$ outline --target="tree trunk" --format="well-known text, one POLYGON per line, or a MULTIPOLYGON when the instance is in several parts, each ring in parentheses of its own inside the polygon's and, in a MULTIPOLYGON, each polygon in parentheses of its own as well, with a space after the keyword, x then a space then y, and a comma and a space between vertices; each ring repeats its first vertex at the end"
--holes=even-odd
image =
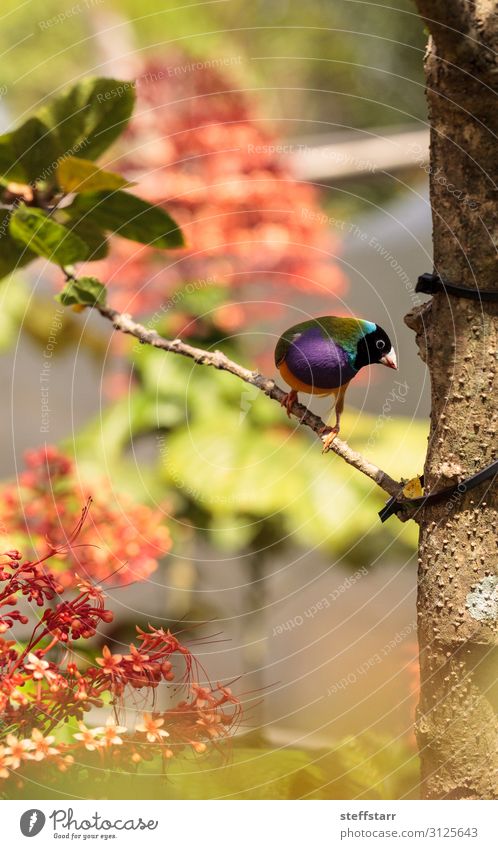
MULTIPOLYGON (((425 508, 420 518, 418 597, 421 685, 417 730, 421 759, 423 796, 431 799, 498 798, 497 644, 498 592, 497 546, 498 484, 496 478, 471 491, 425 508)), ((479 0, 474 4, 457 0, 416 0, 431 34, 425 62, 431 136, 431 191, 435 271, 454 283, 471 288, 498 289, 496 266, 498 219, 496 207, 498 105, 497 94, 498 65, 495 52, 498 40, 495 0, 479 0)), ((435 491, 475 473, 496 459, 498 335, 498 303, 473 301, 440 293, 405 317, 408 325, 416 331, 420 354, 430 370, 432 393, 430 433, 425 469, 426 492, 435 491)))

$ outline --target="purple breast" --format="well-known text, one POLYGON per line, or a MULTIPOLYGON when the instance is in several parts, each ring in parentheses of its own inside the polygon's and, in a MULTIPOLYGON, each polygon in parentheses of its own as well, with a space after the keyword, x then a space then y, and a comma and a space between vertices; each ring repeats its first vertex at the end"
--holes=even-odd
POLYGON ((328 337, 322 335, 320 328, 315 327, 303 332, 290 346, 285 359, 286 364, 294 376, 304 383, 315 388, 332 389, 339 387, 353 378, 357 373, 351 364, 347 352, 328 337))

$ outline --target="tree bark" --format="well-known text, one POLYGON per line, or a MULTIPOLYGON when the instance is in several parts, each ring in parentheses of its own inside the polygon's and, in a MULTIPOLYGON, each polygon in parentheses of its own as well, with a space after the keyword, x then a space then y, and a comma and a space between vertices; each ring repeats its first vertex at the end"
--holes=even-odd
MULTIPOLYGON (((420 518, 418 597, 421 685, 417 730, 421 759, 423 797, 433 799, 498 798, 497 641, 498 607, 498 483, 496 479, 468 493, 463 490, 450 501, 426 506, 420 518)), ((452 282, 471 288, 498 289, 496 246, 498 241, 497 184, 498 78, 496 1, 416 0, 431 34, 425 60, 431 139, 430 192, 433 212, 434 270, 452 282)), ((496 459, 498 335, 498 303, 474 301, 438 293, 428 303, 412 311, 404 320, 416 332, 420 353, 430 370, 432 394, 429 443, 425 469, 426 492, 435 491, 475 473, 496 459)))

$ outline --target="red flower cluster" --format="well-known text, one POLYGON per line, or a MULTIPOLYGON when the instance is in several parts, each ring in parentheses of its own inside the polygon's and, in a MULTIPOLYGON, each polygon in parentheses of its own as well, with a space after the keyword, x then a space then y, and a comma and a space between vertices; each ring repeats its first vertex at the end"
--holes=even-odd
POLYGON ((162 522, 163 518, 161 511, 137 504, 122 494, 117 495, 106 480, 93 487, 86 485, 77 477, 72 460, 55 448, 48 446, 26 454, 26 470, 20 474, 18 481, 2 487, 0 503, 0 521, 7 530, 8 546, 25 547, 27 538, 35 560, 50 552, 53 557, 53 567, 62 586, 73 586, 75 573, 90 579, 103 580, 113 573, 113 583, 123 584, 146 579, 157 568, 158 560, 170 550, 171 542, 169 532, 162 522), (92 499, 92 509, 84 526, 79 528, 78 545, 71 545, 64 528, 74 527, 78 519, 81 504, 92 499))
MULTIPOLYGON (((130 645, 128 654, 113 654, 105 645, 101 656, 79 668, 72 644, 74 640, 92 638, 101 623, 112 622, 113 614, 106 606, 104 590, 85 581, 79 581, 76 595, 70 598, 56 576, 46 569, 45 562, 61 550, 57 549, 39 561, 24 561, 18 551, 5 552, 0 563, 0 629, 3 634, 16 623, 26 626, 29 622, 27 600, 44 609, 22 644, 0 637, 0 715, 3 732, 0 742, 0 779, 18 778, 21 766, 29 771, 30 762, 46 761, 58 770, 65 770, 76 762, 75 753, 83 749, 101 758, 109 755, 114 763, 126 763, 128 768, 156 756, 165 761, 188 747, 200 755, 209 743, 229 734, 240 717, 240 704, 227 688, 190 684, 193 671, 200 669, 189 649, 168 631, 150 626, 147 631, 137 628, 137 644, 130 645), (84 714, 109 702, 116 710, 125 703, 126 687, 151 694, 162 681, 190 687, 190 697, 164 713, 147 713, 132 731, 119 724, 113 716, 109 716, 104 726, 89 729, 83 721, 84 714), (63 723, 74 723, 73 743, 57 742, 57 734, 63 723), (181 658, 183 671, 179 675, 172 666, 176 658, 181 658)), ((87 513, 86 508, 68 545, 80 530, 87 513)))
MULTIPOLYGON (((269 285, 290 286, 326 296, 343 289, 344 277, 329 256, 334 247, 324 215, 319 212, 316 188, 296 179, 284 158, 277 138, 263 127, 245 93, 233 86, 225 74, 211 67, 181 75, 168 74, 168 68, 187 62, 182 54, 171 54, 167 63, 147 65, 137 79, 138 101, 135 114, 125 137, 127 145, 119 166, 128 178, 140 184, 140 195, 165 207, 182 226, 189 248, 166 258, 163 253, 118 238, 108 258, 101 263, 96 273, 110 284, 113 305, 134 313, 154 311, 183 283, 193 281, 213 281, 233 287, 264 283, 266 296, 269 285)), ((227 330, 242 324, 244 316, 225 308, 227 330)))
POLYGON ((233 729, 235 721, 239 722, 241 715, 241 708, 238 699, 232 694, 231 689, 218 684, 216 689, 200 686, 194 683, 190 688, 193 698, 181 702, 174 708, 162 714, 167 726, 176 737, 183 739, 185 744, 190 744, 197 753, 203 753, 207 748, 206 741, 219 739, 225 737, 233 729))
POLYGON ((150 632, 145 632, 137 627, 138 637, 140 644, 139 648, 132 644, 128 655, 112 654, 108 648, 104 647, 102 657, 97 659, 97 663, 101 669, 100 675, 105 677, 112 682, 113 691, 117 694, 122 694, 127 684, 136 689, 144 687, 155 688, 162 680, 171 681, 175 678, 169 657, 177 652, 184 657, 186 668, 185 677, 187 681, 191 677, 193 660, 190 651, 180 644, 178 640, 169 632, 149 626, 150 632))

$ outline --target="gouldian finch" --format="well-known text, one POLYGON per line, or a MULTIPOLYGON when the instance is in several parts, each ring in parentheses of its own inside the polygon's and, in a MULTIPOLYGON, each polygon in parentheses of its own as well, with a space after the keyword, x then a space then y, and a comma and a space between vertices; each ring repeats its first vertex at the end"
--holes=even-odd
POLYGON ((328 450, 340 428, 340 419, 343 411, 345 394, 350 382, 358 373, 362 367, 375 363, 380 363, 390 368, 397 369, 396 355, 387 333, 375 323, 360 319, 330 316, 325 316, 302 322, 286 330, 278 341, 275 351, 275 363, 283 379, 292 389, 281 402, 290 416, 290 407, 298 398, 298 392, 321 396, 335 395, 335 409, 336 419, 334 427, 324 427, 324 450, 328 450))

